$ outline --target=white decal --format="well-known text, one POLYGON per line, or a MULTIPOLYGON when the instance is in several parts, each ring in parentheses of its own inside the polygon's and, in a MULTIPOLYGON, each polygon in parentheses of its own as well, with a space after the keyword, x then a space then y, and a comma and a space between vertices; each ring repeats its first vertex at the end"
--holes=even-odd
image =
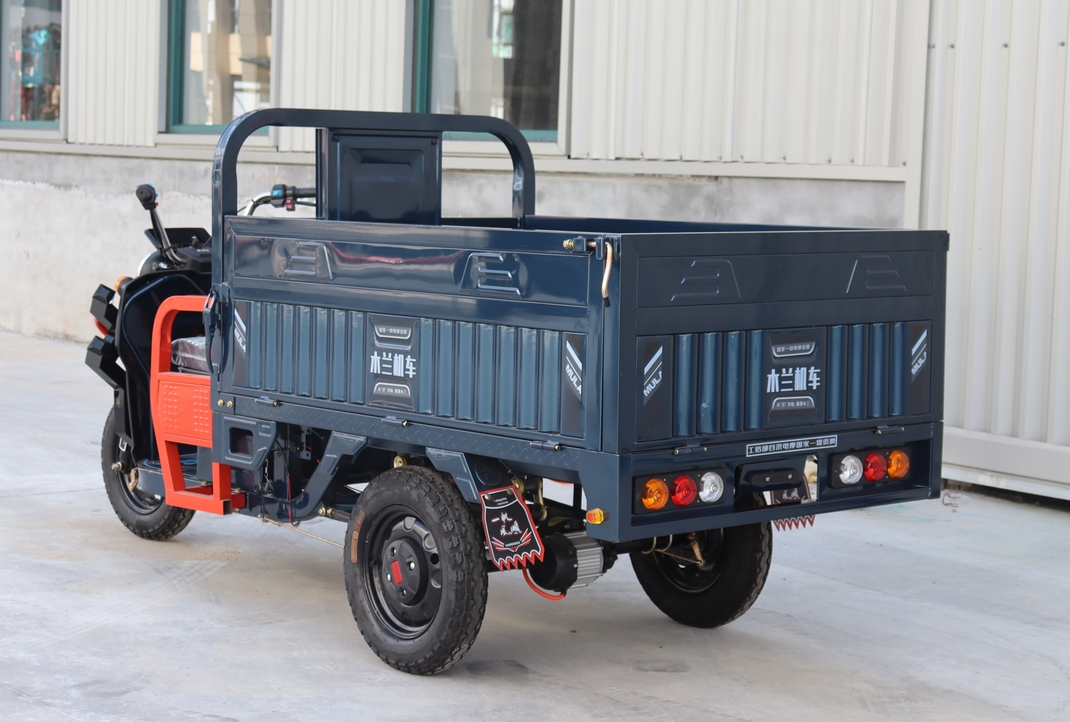
POLYGON ((234 337, 237 344, 244 354, 247 350, 247 328, 240 314, 236 312, 234 315, 234 337))
POLYGON ((912 377, 916 376, 924 366, 927 360, 927 344, 926 342, 928 331, 926 328, 923 332, 915 344, 912 350, 912 356, 911 365, 912 377))
POLYGON ((399 352, 380 351, 375 350, 370 358, 369 372, 373 374, 403 378, 414 378, 417 373, 416 359, 410 355, 399 352))
POLYGON ((799 367, 787 367, 780 369, 771 369, 766 379, 766 393, 775 393, 795 391, 799 392, 818 389, 821 383, 820 374, 820 368, 801 366, 799 367))
POLYGON ((567 353, 565 365, 565 374, 574 392, 578 398, 582 400, 582 382, 583 364, 570 341, 566 340, 565 347, 567 353))
POLYGON ((746 448, 746 457, 750 457, 816 449, 833 448, 838 445, 838 435, 801 438, 772 442, 767 442, 748 444, 746 448))
POLYGON ((652 395, 659 387, 663 379, 663 365, 662 360, 664 347, 660 345, 657 351, 646 365, 644 369, 643 394, 644 398, 644 404, 650 399, 652 395))

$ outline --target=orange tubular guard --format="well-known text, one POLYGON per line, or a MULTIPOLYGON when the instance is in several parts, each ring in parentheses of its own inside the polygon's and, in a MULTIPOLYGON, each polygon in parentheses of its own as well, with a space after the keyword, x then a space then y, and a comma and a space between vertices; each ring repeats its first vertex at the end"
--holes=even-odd
POLYGON ((245 506, 245 494, 231 494, 231 466, 213 462, 213 480, 210 486, 186 487, 178 444, 212 448, 211 376, 171 371, 172 326, 178 312, 202 312, 207 299, 203 296, 174 296, 163 300, 154 321, 150 378, 150 403, 165 489, 165 502, 171 506, 218 514, 226 514, 245 506))

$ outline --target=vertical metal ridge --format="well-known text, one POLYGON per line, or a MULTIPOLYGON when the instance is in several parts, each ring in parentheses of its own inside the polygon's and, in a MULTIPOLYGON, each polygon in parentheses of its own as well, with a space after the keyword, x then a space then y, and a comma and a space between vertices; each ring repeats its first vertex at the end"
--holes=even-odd
POLYGON ((312 349, 312 309, 307 306, 298 306, 297 317, 297 395, 311 396, 312 390, 312 381, 311 377, 312 369, 311 359, 312 349))
POLYGON ((349 314, 349 346, 350 350, 349 359, 348 400, 353 403, 364 403, 365 378, 364 367, 366 355, 364 337, 365 333, 364 313, 352 311, 349 314))
POLYGON ((455 388, 454 367, 455 357, 454 342, 455 322, 446 320, 437 320, 437 337, 436 352, 437 362, 435 368, 435 413, 440 416, 451 417, 454 412, 454 392, 455 388))
POLYGON ((695 435, 696 363, 696 334, 681 334, 676 337, 676 345, 674 381, 674 436, 687 437, 695 435))
POLYGON ((295 306, 288 304, 280 304, 280 334, 279 355, 280 359, 279 378, 279 391, 283 393, 294 393, 295 333, 295 306))
POLYGON ((476 409, 475 420, 482 423, 494 423, 495 380, 495 345, 496 337, 494 325, 479 323, 476 330, 476 361, 475 365, 476 377, 476 409))
POLYGON ((719 432, 719 402, 720 348, 721 344, 720 333, 706 333, 701 336, 699 363, 698 400, 698 433, 705 434, 710 434, 719 432))
POLYGON ((723 420, 722 426, 724 431, 742 431, 743 417, 744 348, 744 332, 739 331, 725 332, 724 379, 724 397, 723 420))
POLYGON ((457 321, 456 326, 455 370, 456 386, 455 402, 456 406, 456 418, 464 420, 472 420, 474 416, 474 406, 475 396, 474 377, 475 327, 473 322, 457 321))
POLYGON ((829 327, 828 336, 827 406, 827 412, 826 416, 828 421, 844 421, 846 408, 846 351, 847 347, 846 330, 843 325, 829 327))
POLYGON ((264 357, 263 370, 264 377, 263 388, 270 391, 278 390, 278 362, 280 358, 279 333, 279 321, 278 304, 264 302, 264 336, 263 353, 264 357))
POLYGON ((869 417, 876 418, 887 416, 887 406, 888 368, 887 356, 888 346, 888 323, 876 323, 871 325, 870 338, 869 408, 869 417))
POLYGON ((848 374, 848 385, 847 414, 849 420, 857 420, 866 418, 866 403, 868 339, 868 326, 860 324, 850 326, 848 374))
POLYGON ((313 396, 322 399, 327 399, 329 394, 330 370, 330 362, 329 309, 316 307, 314 311, 314 330, 313 334, 314 342, 313 365, 313 396))
POLYGON ((497 373, 496 375, 497 395, 497 424, 503 426, 516 426, 515 414, 516 406, 517 383, 516 342, 516 328, 509 326, 499 326, 497 330, 498 336, 497 373))
POLYGON ((519 336, 518 381, 518 414, 517 427, 525 429, 535 429, 538 424, 538 356, 539 350, 537 329, 521 328, 519 336))
POLYGON ((764 332, 759 330, 748 332, 746 384, 746 426, 748 430, 760 429, 762 425, 763 390, 762 385, 764 376, 762 371, 764 342, 764 332))
POLYGON ((263 334, 262 321, 262 302, 248 302, 249 312, 247 352, 248 366, 248 384, 250 388, 258 389, 262 387, 263 334))
POLYGON ((347 391, 346 387, 348 339, 346 314, 344 310, 332 309, 331 314, 330 347, 330 385, 329 395, 332 400, 345 401, 347 391))
POLYGON ((435 390, 436 380, 434 376, 435 336, 435 319, 421 318, 419 322, 419 337, 418 366, 416 382, 417 389, 416 410, 421 413, 429 414, 434 413, 435 390))
POLYGON ((905 414, 906 355, 906 325, 903 321, 892 324, 889 372, 889 416, 899 416, 905 414))
POLYGON ((540 335, 539 430, 545 432, 558 432, 560 428, 560 402, 561 360, 560 332, 555 331, 541 330, 540 335))

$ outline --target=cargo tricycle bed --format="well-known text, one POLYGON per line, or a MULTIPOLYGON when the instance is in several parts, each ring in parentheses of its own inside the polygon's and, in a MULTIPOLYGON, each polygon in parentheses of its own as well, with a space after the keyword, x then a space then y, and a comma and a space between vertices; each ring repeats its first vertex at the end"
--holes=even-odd
POLYGON ((137 190, 151 216, 154 251, 134 277, 94 293, 92 311, 102 335, 91 342, 86 361, 115 391, 101 449, 105 486, 117 515, 132 532, 149 539, 168 539, 184 529, 194 512, 249 514, 285 527, 319 516, 348 524, 342 559, 349 599, 362 636, 385 662, 408 673, 434 673, 452 666, 473 644, 485 611, 488 572, 520 569, 534 591, 553 600, 595 581, 625 552, 646 595, 671 619, 699 628, 728 624, 754 604, 769 571, 773 527, 810 525, 818 513, 935 497, 940 491, 946 233, 536 216, 534 163, 524 135, 503 120, 481 117, 270 109, 242 115, 222 133, 214 159, 212 231, 163 227, 151 185, 137 190), (441 217, 442 139, 450 132, 491 133, 505 144, 513 164, 511 218, 441 217), (316 128, 316 187, 276 186, 238 210, 236 164, 243 141, 266 125, 316 128), (288 209, 311 204, 316 217, 253 216, 259 205, 288 209))

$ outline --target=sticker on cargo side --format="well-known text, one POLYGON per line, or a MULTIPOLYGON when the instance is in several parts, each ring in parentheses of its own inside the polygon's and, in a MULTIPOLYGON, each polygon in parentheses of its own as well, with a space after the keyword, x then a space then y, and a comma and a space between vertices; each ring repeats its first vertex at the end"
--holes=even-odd
POLYGON ((810 437, 748 444, 746 450, 746 458, 799 451, 835 448, 838 444, 838 435, 833 435, 810 437))
POLYGON ((646 364, 643 371, 643 401, 644 405, 648 402, 653 394, 659 387, 663 379, 663 364, 664 346, 659 346, 653 356, 646 364))

